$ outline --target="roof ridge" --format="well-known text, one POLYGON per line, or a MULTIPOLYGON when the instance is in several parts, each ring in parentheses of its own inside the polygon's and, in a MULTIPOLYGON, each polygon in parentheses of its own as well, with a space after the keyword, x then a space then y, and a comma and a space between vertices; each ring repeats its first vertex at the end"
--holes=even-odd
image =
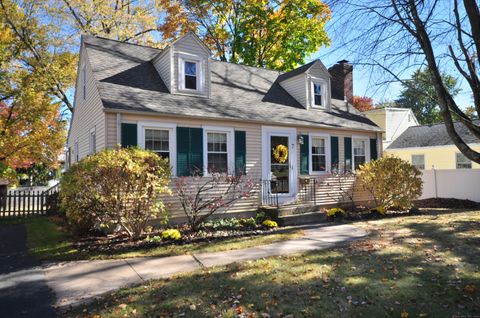
POLYGON ((250 68, 253 68, 266 71, 276 72, 281 74, 285 73, 282 71, 276 70, 262 67, 254 66, 243 64, 226 61, 218 60, 211 58, 212 61, 217 62, 223 63, 230 64, 238 66, 242 66, 250 68))
POLYGON ((82 37, 89 37, 94 38, 111 41, 116 42, 122 44, 127 44, 140 47, 152 49, 156 50, 163 51, 163 49, 157 48, 150 46, 141 44, 126 42, 118 40, 105 37, 96 35, 86 34, 82 34, 82 37))

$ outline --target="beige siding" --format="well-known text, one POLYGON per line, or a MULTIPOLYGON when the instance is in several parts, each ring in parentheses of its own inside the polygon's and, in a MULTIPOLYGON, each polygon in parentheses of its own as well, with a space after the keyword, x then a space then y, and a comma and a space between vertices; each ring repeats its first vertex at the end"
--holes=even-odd
POLYGON ((81 159, 89 154, 89 136, 92 129, 96 130, 96 151, 105 148, 105 115, 103 111, 103 106, 98 92, 93 74, 88 60, 86 51, 82 48, 81 58, 78 72, 75 92, 74 107, 67 145, 72 150, 71 163, 75 162, 76 154, 74 153, 75 147, 75 143, 78 142, 78 157, 81 159), (86 65, 86 99, 83 98, 83 65, 86 65))
POLYGON ((204 96, 209 96, 210 92, 210 67, 209 54, 201 44, 196 40, 194 35, 187 35, 176 42, 172 45, 173 51, 173 60, 172 71, 173 77, 171 82, 172 87, 171 91, 174 92, 183 93, 179 88, 178 78, 179 76, 178 70, 179 60, 179 54, 186 53, 193 56, 201 59, 202 71, 203 75, 205 76, 204 81, 204 91, 197 93, 189 91, 188 94, 196 94, 204 96))
POLYGON ((170 47, 167 47, 159 56, 154 59, 153 64, 169 91, 171 91, 171 52, 172 52, 170 47))
MULTIPOLYGON (((262 176, 261 173, 262 169, 261 146, 262 125, 255 123, 245 123, 232 121, 210 120, 205 120, 169 117, 129 114, 121 114, 121 122, 128 122, 157 121, 160 123, 172 123, 179 126, 188 127, 217 126, 233 128, 237 130, 242 130, 246 132, 246 147, 247 152, 246 156, 247 172, 248 178, 254 180, 261 180, 262 176)), ((297 128, 297 134, 320 133, 326 133, 332 136, 339 136, 339 159, 342 163, 344 159, 343 138, 361 134, 375 139, 375 133, 342 131, 333 129, 297 128)), ((323 176, 316 176, 322 186, 318 187, 317 192, 318 204, 333 204, 332 202, 338 202, 338 194, 335 189, 325 185, 325 180, 329 175, 323 176)), ((228 210, 229 213, 251 211, 255 211, 260 202, 259 194, 257 189, 250 198, 241 200, 228 210)), ((112 148, 117 142, 117 135, 116 114, 107 114, 107 128, 108 136, 107 145, 112 148)), ((178 199, 174 196, 162 196, 162 197, 173 217, 182 216, 183 213, 178 199)), ((369 196, 363 191, 357 191, 356 199, 363 201, 369 196)), ((172 180, 172 187, 175 187, 175 180, 172 180)), ((298 147, 297 151, 298 157, 300 152, 298 147)))
POLYGON ((300 75, 287 79, 279 83, 292 97, 294 97, 303 107, 307 108, 307 90, 306 83, 307 83, 305 74, 300 74, 300 75))

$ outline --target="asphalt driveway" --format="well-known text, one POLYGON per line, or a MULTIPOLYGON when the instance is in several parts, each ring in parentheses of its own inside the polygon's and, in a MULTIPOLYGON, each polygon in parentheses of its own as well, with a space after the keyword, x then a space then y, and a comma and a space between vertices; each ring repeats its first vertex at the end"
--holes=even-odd
POLYGON ((40 267, 40 263, 34 258, 27 254, 26 243, 26 230, 24 224, 0 224, 0 315, 3 317, 55 317, 55 312, 52 306, 54 299, 53 293, 47 285, 45 279, 44 273, 40 267))

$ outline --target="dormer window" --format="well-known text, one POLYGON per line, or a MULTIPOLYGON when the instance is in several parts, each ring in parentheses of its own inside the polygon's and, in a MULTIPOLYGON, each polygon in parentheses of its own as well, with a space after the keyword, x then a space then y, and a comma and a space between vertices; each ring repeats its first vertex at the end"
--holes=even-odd
POLYGON ((197 90, 197 62, 186 61, 184 62, 185 78, 185 88, 188 89, 197 90))
POLYGON ((313 83, 314 91, 314 106, 319 107, 323 107, 322 98, 322 85, 319 83, 313 83))
POLYGON ((191 93, 198 94, 203 92, 205 86, 204 81, 203 68, 204 62, 201 57, 193 55, 183 54, 183 53, 179 55, 178 68, 178 88, 180 92, 187 93, 191 93))

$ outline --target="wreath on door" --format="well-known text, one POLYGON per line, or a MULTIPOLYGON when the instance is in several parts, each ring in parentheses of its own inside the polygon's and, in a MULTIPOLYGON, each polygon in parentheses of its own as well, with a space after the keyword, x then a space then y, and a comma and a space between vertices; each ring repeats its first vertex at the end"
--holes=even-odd
POLYGON ((274 158, 277 162, 282 164, 286 162, 288 158, 288 149, 285 145, 281 144, 280 144, 273 148, 273 154, 274 158))

